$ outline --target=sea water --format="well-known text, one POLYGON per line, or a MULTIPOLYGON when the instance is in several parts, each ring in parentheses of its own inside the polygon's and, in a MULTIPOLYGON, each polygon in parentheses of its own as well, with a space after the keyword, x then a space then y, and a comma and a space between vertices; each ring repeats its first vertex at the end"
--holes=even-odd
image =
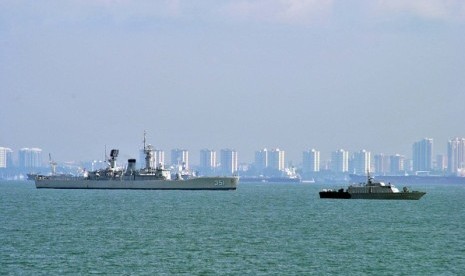
POLYGON ((145 275, 314 275, 336 274, 345 275, 465 275, 465 185, 424 185, 411 188, 427 191, 426 195, 419 201, 347 200, 319 199, 318 191, 326 185, 306 184, 264 184, 240 183, 236 191, 151 191, 129 190, 69 190, 35 189, 33 182, 0 182, 0 275, 122 274, 145 275))

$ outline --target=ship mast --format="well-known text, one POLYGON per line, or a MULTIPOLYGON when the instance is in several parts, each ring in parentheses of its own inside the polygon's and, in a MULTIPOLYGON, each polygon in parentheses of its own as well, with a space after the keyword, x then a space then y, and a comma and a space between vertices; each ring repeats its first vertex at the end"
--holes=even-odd
POLYGON ((145 153, 146 147, 146 130, 144 130, 144 136, 143 143, 144 147, 143 148, 145 153))
POLYGON ((147 172, 151 172, 154 168, 154 166, 152 166, 152 163, 154 159, 153 153, 154 155, 153 148, 150 144, 148 146, 146 143, 146 132, 144 129, 144 141, 143 139, 144 147, 144 154, 146 155, 145 160, 146 165, 145 170, 146 168, 147 172))
POLYGON ((371 184, 371 183, 373 179, 370 175, 370 172, 368 168, 367 170, 367 184, 371 184))
POLYGON ((53 161, 50 152, 49 155, 49 163, 51 167, 51 171, 52 175, 55 175, 56 173, 56 169, 57 163, 53 161))

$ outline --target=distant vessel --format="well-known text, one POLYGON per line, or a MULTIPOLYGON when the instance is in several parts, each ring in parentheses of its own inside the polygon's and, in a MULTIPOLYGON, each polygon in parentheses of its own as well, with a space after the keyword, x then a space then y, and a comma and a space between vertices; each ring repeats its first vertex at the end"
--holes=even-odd
POLYGON ((423 192, 417 191, 410 191, 406 186, 400 192, 393 184, 387 184, 387 185, 383 182, 375 182, 368 172, 367 178, 367 182, 359 185, 350 185, 347 190, 341 189, 337 190, 325 189, 319 192, 320 198, 348 199, 377 199, 400 200, 417 200, 427 193, 423 192))
POLYGON ((116 167, 116 159, 119 153, 117 149, 112 149, 108 160, 109 164, 107 168, 89 172, 85 172, 83 176, 73 176, 60 174, 44 175, 37 175, 34 177, 36 188, 73 189, 135 189, 158 190, 235 190, 238 184, 239 178, 234 176, 230 177, 202 177, 181 175, 181 173, 176 173, 172 179, 170 170, 164 168, 161 164, 156 167, 152 166, 153 154, 153 147, 145 144, 145 133, 144 136, 145 169, 136 170, 136 159, 129 159, 127 169, 116 167))
POLYGON ((258 176, 256 177, 240 177, 240 178, 242 182, 257 183, 261 182, 264 183, 300 183, 302 178, 298 177, 268 177, 258 176))
POLYGON ((257 183, 257 182, 272 183, 298 183, 302 182, 302 180, 300 176, 296 171, 297 170, 293 167, 289 167, 291 168, 286 168, 282 171, 280 176, 266 176, 262 175, 258 176, 252 176, 242 177, 240 178, 242 182, 257 183))

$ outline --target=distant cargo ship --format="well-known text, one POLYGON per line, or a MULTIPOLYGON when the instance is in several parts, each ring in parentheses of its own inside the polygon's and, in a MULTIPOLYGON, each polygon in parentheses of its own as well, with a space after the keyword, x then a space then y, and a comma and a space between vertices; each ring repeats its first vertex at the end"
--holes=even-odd
POLYGON ((240 177, 241 182, 256 183, 261 183, 259 182, 266 183, 299 183, 302 181, 300 177, 240 177))
POLYGON ((187 176, 177 173, 172 178, 170 170, 164 169, 162 165, 155 167, 152 166, 153 154, 153 149, 150 145, 146 146, 144 137, 145 168, 136 170, 136 159, 129 159, 127 168, 125 170, 116 166, 116 161, 119 151, 115 149, 111 150, 108 168, 87 172, 82 176, 72 176, 60 174, 44 175, 31 175, 35 181, 36 188, 73 189, 135 189, 158 190, 235 190, 240 179, 234 176, 230 177, 226 176, 222 177, 207 177, 187 176))

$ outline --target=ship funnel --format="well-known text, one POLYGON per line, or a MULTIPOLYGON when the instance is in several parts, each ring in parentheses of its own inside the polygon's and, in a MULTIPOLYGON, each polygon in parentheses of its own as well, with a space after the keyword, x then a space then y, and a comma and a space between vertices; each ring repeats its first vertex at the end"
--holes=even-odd
POLYGON ((131 175, 132 174, 136 171, 136 159, 128 159, 128 165, 126 173, 127 174, 131 175))

